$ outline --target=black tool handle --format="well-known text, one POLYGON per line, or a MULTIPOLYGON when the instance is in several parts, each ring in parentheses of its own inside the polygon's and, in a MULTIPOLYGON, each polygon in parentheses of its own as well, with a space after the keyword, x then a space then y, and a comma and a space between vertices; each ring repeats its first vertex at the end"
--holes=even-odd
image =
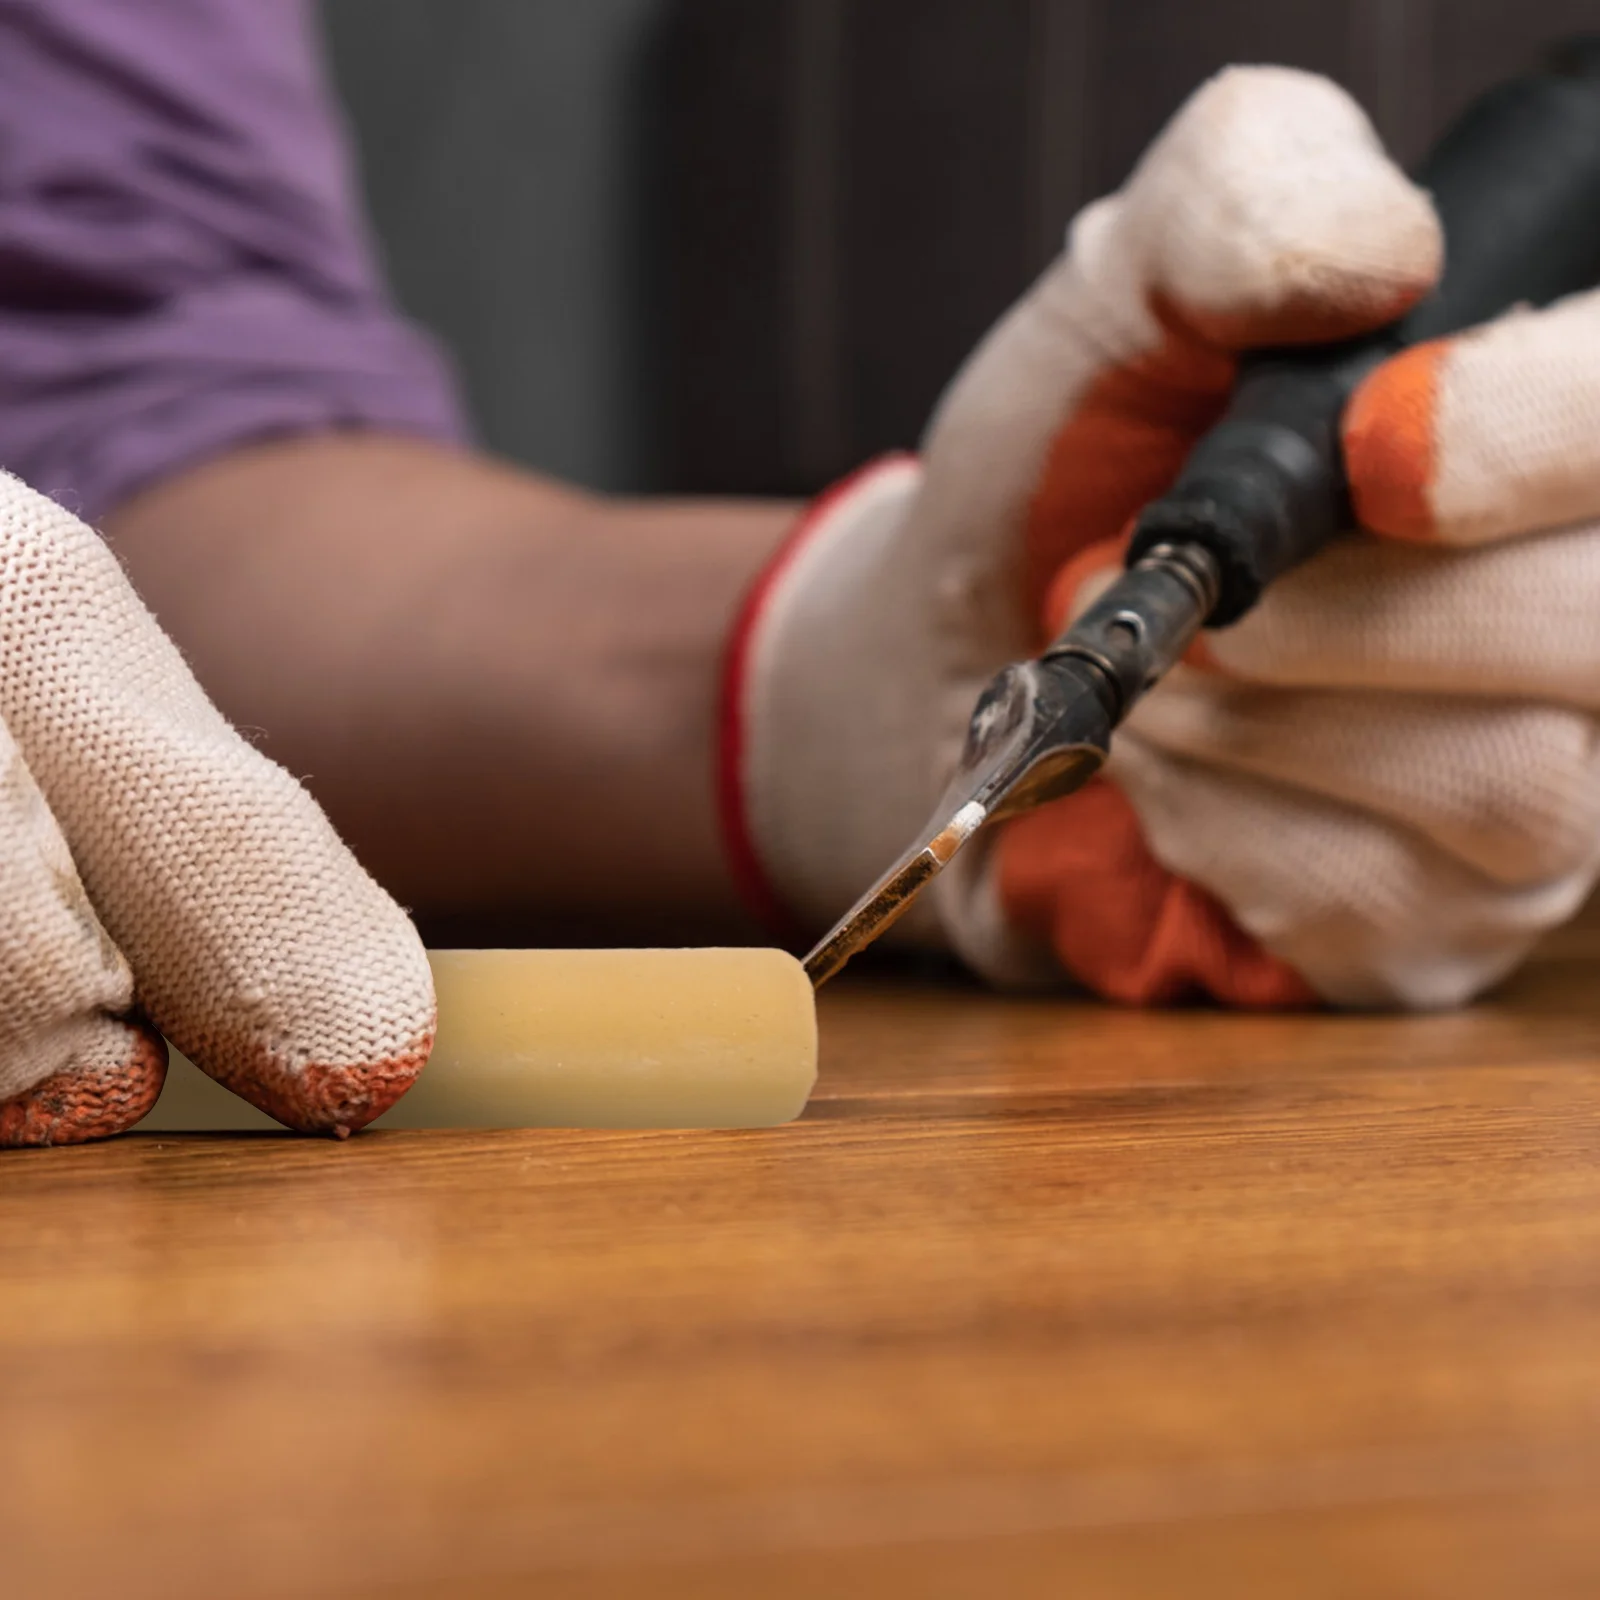
POLYGON ((1207 623, 1222 627, 1247 612, 1271 580, 1305 559, 1352 521, 1339 426, 1348 399, 1365 374, 1400 348, 1477 324, 1519 303, 1539 305, 1600 282, 1600 38, 1573 40, 1552 52, 1544 71, 1497 86, 1473 104, 1440 140, 1416 177, 1431 193, 1444 229, 1446 266, 1439 288, 1397 323, 1349 344, 1259 352, 1246 358, 1228 411, 1194 449, 1173 488, 1138 518, 1128 561, 1130 566, 1157 545, 1197 542, 1210 552, 1221 572, 1220 595, 1207 623))

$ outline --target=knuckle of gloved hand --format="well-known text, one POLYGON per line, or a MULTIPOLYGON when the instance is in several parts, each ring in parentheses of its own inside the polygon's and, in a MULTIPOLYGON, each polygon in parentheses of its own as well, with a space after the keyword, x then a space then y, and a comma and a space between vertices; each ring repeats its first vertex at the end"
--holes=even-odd
POLYGON ((1430 200, 1388 160, 1362 109, 1340 87, 1317 75, 1281 67, 1233 67, 1214 77, 1189 100, 1137 169, 1129 189, 1131 227, 1147 236, 1156 259, 1153 286, 1195 314, 1245 314, 1316 302, 1356 317, 1396 308, 1425 291, 1439 273, 1443 239, 1430 200))
POLYGON ((1600 854, 1600 724, 1590 715, 1565 708, 1528 706, 1503 713, 1502 736, 1471 777, 1465 807, 1472 829, 1480 836, 1482 860, 1496 881, 1513 888, 1529 887, 1587 870, 1600 854))
POLYGON ((1508 931, 1498 936, 1475 927, 1470 933, 1436 935, 1420 933, 1408 940, 1403 953, 1395 953, 1391 966, 1375 969, 1366 988, 1344 1003, 1360 1008, 1390 1008, 1416 1012, 1453 1010, 1469 1004, 1511 972, 1537 937, 1537 930, 1508 931))
POLYGON ((1491 883, 1407 831, 1376 826, 1371 830, 1389 846, 1387 850, 1358 852, 1340 886, 1323 885, 1323 894, 1289 896, 1285 932, 1276 947, 1331 1004, 1351 1008, 1450 1009, 1468 1003, 1511 971, 1542 933, 1570 915, 1586 890, 1589 875, 1579 874, 1530 890, 1491 883))

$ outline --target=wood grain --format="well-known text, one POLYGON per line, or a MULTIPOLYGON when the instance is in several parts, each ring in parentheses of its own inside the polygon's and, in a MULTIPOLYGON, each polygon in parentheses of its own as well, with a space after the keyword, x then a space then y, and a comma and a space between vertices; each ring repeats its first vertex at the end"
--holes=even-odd
POLYGON ((1501 997, 1466 1014, 1404 1019, 1129 1013, 848 979, 823 997, 824 1082, 808 1119, 788 1129, 742 1134, 384 1134, 337 1145, 273 1137, 136 1137, 103 1147, 9 1154, 0 1164, 0 1356, 8 1382, 0 1446, 0 1587, 9 1594, 483 1596, 1590 1595, 1600 1587, 1600 1007, 1590 960, 1542 964, 1501 997))

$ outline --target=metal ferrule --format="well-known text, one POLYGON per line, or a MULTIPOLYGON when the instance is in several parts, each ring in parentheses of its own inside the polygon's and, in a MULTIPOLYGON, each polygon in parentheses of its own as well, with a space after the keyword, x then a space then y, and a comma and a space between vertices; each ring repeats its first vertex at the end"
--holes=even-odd
POLYGON ((1184 543, 1157 545, 1139 559, 1042 654, 1044 663, 1070 658, 1088 662, 1104 677, 1114 699, 1113 724, 1120 721, 1139 697, 1183 655, 1215 607, 1220 590, 1220 575, 1216 562, 1202 545, 1184 543))

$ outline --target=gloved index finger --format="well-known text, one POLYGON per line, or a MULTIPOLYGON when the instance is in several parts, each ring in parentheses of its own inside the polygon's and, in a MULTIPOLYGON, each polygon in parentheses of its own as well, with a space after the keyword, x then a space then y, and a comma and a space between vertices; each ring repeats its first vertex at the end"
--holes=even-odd
MULTIPOLYGON (((1338 86, 1320 76, 1284 68, 1232 68, 1204 84, 1151 147, 1124 191, 1126 248, 1150 298, 1203 338, 1231 349, 1343 339, 1374 328, 1402 314, 1436 283, 1443 263, 1443 235, 1429 199, 1387 155, 1361 108, 1338 86)), ((1074 239, 1074 248, 1093 248, 1091 239, 1074 239)))
POLYGON ((1441 263, 1440 232, 1430 201, 1387 157, 1358 106, 1328 80, 1283 68, 1244 68, 1224 72, 1196 93, 1146 155, 1122 193, 1087 210, 1075 223, 1060 283, 1044 282, 1034 296, 1042 326, 1075 320, 1102 352, 1103 366, 1078 392, 1052 439, 1029 509, 1026 542, 1029 593, 1038 601, 1063 563, 1088 546, 1118 534, 1140 509, 1169 486, 1195 443, 1219 417, 1235 382, 1238 352, 1248 347, 1348 338, 1397 318, 1433 286, 1441 263))

